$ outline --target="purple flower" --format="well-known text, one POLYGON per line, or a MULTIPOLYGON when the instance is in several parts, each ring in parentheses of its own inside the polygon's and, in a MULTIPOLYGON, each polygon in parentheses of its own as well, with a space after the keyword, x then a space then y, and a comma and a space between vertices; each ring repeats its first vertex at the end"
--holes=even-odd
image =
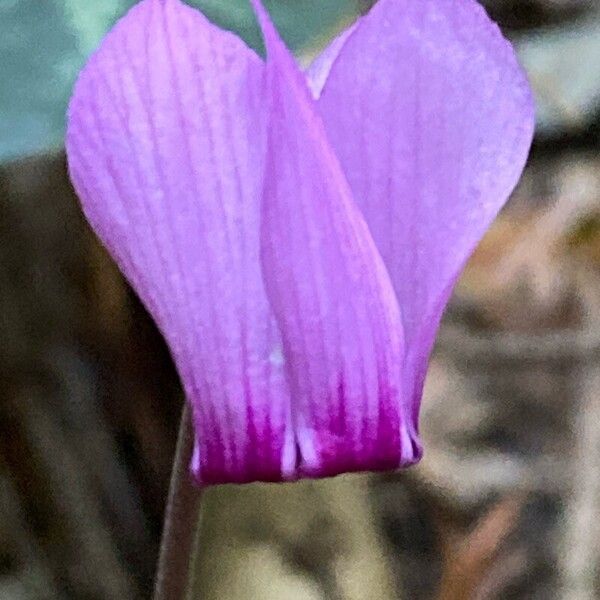
POLYGON ((331 475, 346 471, 390 469, 415 463, 422 453, 418 438, 418 412, 427 362, 443 310, 465 261, 509 195, 522 172, 532 138, 533 112, 529 88, 511 47, 475 0, 380 0, 370 13, 337 40, 303 74, 282 42, 258 0, 254 1, 267 47, 266 63, 233 34, 221 30, 179 0, 142 0, 114 27, 80 75, 70 107, 67 141, 70 174, 89 221, 155 319, 169 345, 193 411, 196 442, 191 468, 199 483, 237 482, 331 475))

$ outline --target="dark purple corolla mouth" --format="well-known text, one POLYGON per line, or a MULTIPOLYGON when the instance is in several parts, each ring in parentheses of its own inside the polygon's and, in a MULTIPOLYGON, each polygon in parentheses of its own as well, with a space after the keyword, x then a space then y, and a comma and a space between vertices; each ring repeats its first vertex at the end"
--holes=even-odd
POLYGON ((526 160, 534 128, 530 90, 511 47, 475 0, 379 1, 372 11, 331 44, 305 73, 299 69, 259 1, 252 1, 263 31, 267 55, 264 61, 237 37, 212 25, 202 14, 177 0, 142 0, 114 27, 81 73, 69 108, 67 146, 70 173, 86 216, 158 324, 172 350, 193 414, 196 444, 191 470, 199 483, 266 481, 335 475, 346 471, 385 470, 408 466, 422 456, 416 425, 424 375, 440 317, 462 266, 516 184, 526 160))

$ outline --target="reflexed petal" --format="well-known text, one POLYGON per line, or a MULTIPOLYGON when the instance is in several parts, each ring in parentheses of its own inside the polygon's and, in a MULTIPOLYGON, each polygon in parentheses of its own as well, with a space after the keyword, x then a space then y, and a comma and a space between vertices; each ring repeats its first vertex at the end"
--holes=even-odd
POLYGON ((334 62, 343 48, 347 40, 356 29, 358 22, 356 22, 341 33, 316 57, 307 69, 307 81, 312 93, 315 98, 319 97, 329 75, 329 73, 334 62))
POLYGON ((296 461, 290 417, 290 401, 281 358, 279 335, 263 289, 259 255, 260 199, 266 140, 264 63, 237 38, 214 27, 200 13, 176 0, 143 0, 112 30, 80 76, 70 108, 67 145, 70 173, 89 220, 154 317, 169 343, 193 409, 197 438, 192 470, 201 482, 240 481, 258 479, 277 480, 294 472, 296 461))
MULTIPOLYGON (((331 69, 318 103, 326 131, 389 272, 401 306, 408 352, 407 386, 412 389, 415 419, 417 415, 426 363, 443 309, 464 263, 508 197, 521 174, 531 142, 533 127, 533 110, 529 87, 512 49, 475 0, 382 0, 356 25, 354 32, 328 50, 327 62, 331 69)), ((308 71, 317 94, 324 77, 319 63, 308 71)))
POLYGON ((267 291, 281 330, 292 391, 294 420, 302 472, 311 475, 335 474, 346 471, 393 468, 415 461, 412 425, 406 417, 402 400, 402 366, 404 351, 400 312, 389 278, 364 221, 353 201, 350 190, 327 140, 304 78, 276 33, 260 4, 255 2, 262 24, 267 50, 267 69, 271 94, 268 152, 262 227, 262 257, 267 291))

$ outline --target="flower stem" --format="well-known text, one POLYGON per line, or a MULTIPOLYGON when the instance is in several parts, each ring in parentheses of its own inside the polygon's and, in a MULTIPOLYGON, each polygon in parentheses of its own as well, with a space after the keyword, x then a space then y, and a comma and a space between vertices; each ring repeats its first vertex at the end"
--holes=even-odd
POLYGON ((189 408, 184 405, 173 465, 158 563, 154 596, 154 600, 185 600, 190 578, 190 572, 196 541, 196 534, 199 520, 198 515, 200 504, 201 490, 192 483, 189 474, 189 467, 193 446, 193 431, 189 408))

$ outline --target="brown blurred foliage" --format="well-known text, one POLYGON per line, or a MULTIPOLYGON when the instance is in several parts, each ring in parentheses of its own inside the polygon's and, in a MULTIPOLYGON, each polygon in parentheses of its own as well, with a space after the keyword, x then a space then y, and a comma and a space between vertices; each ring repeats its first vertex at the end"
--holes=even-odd
POLYGON ((87 226, 67 178, 63 155, 36 158, 0 168, 0 339, 0 379, 3 385, 0 406, 0 472, 6 492, 2 508, 20 522, 20 528, 6 530, 0 552, 16 571, 32 571, 31 558, 35 554, 41 580, 34 584, 41 589, 64 589, 79 597, 114 598, 136 597, 138 590, 150 586, 179 408, 181 403, 177 380, 160 336, 87 226))

